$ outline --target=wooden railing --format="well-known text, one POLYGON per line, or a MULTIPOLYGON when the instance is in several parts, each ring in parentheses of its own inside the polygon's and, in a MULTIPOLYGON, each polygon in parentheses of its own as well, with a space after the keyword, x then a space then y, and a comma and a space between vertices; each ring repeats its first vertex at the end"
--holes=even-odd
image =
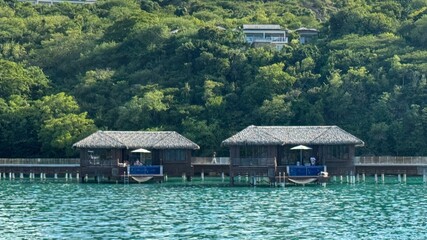
POLYGON ((192 164, 212 164, 225 165, 229 165, 230 163, 230 158, 228 157, 214 157, 216 158, 210 157, 192 157, 191 160, 192 164))
POLYGON ((359 165, 408 165, 419 166, 426 165, 427 167, 427 157, 416 156, 412 157, 397 156, 383 156, 365 157, 359 156, 361 157, 355 157, 354 162, 356 166, 359 165))
POLYGON ((0 158, 0 166, 54 166, 79 166, 80 164, 80 159, 78 158, 0 158))
POLYGON ((275 165, 275 159, 273 158, 232 158, 231 160, 233 164, 233 165, 242 166, 255 166, 253 167, 260 166, 268 166, 275 165))

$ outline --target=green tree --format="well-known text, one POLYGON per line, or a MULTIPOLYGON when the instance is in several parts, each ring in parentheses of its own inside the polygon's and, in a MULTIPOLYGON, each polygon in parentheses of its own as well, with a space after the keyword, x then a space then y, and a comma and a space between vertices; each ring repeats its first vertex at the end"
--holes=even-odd
POLYGON ((20 64, 13 62, 4 60, 0 60, 0 98, 8 98, 14 95, 21 95, 30 98, 34 98, 41 95, 43 91, 47 90, 49 82, 45 75, 43 73, 41 69, 36 67, 29 67, 27 68, 20 64))
POLYGON ((77 152, 72 148, 72 144, 82 139, 97 130, 93 121, 87 118, 86 113, 82 113, 80 114, 66 114, 63 116, 56 118, 49 119, 44 122, 41 128, 39 133, 39 137, 42 143, 42 152, 49 156, 64 157, 65 153, 65 157, 76 156, 77 152))

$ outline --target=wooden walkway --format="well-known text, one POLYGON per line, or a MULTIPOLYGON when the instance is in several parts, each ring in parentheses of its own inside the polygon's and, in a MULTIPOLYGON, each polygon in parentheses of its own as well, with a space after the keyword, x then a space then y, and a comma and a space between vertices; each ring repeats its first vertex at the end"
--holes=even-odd
POLYGON ((80 167, 80 159, 78 158, 0 158, 0 167, 80 167))
POLYGON ((370 175, 379 174, 394 175, 405 174, 415 176, 425 175, 427 171, 427 157, 406 157, 384 156, 380 156, 378 157, 355 157, 355 168, 357 173, 364 173, 370 175))
POLYGON ((355 161, 354 162, 356 167, 359 166, 414 166, 427 167, 427 157, 416 156, 414 157, 407 157, 385 156, 376 156, 374 157, 355 157, 355 161))

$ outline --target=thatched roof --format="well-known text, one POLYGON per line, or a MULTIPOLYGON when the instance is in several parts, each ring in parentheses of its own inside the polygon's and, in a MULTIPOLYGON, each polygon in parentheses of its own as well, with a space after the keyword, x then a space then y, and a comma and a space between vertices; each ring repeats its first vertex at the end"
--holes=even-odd
POLYGON ((160 131, 156 132, 146 131, 98 131, 73 145, 76 148, 109 148, 132 149, 142 148, 151 149, 199 149, 198 145, 174 131, 160 131))
POLYGON ((253 125, 244 129, 233 136, 223 141, 222 145, 226 146, 239 145, 297 145, 301 144, 308 145, 338 145, 347 144, 359 146, 363 146, 364 142, 351 134, 336 126, 253 126, 253 125))

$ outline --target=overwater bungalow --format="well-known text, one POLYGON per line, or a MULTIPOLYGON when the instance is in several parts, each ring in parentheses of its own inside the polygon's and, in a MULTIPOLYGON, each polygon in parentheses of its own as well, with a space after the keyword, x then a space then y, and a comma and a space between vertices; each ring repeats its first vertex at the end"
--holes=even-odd
POLYGON ((98 131, 74 144, 73 147, 80 149, 81 178, 94 177, 96 181, 101 181, 105 179, 113 180, 117 180, 123 177, 128 177, 143 181, 152 177, 175 176, 192 175, 191 159, 193 150, 199 149, 199 146, 195 143, 174 131, 98 131))
POLYGON ((277 179, 278 174, 285 174, 287 180, 302 178, 313 178, 326 171, 330 174, 347 174, 355 170, 354 161, 355 151, 355 147, 363 146, 364 142, 351 134, 336 126, 252 126, 246 128, 222 142, 222 145, 230 148, 230 174, 232 181, 234 176, 249 174, 253 176, 267 176, 272 180, 277 179))

